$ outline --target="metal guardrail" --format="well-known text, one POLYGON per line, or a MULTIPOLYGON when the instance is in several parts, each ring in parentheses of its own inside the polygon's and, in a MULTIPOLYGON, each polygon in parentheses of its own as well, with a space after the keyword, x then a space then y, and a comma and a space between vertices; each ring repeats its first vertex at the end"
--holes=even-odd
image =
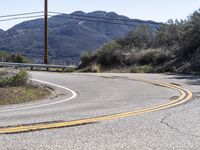
POLYGON ((61 65, 53 65, 39 64, 33 64, 19 63, 14 63, 0 62, 0 67, 8 67, 23 68, 29 68, 29 66, 32 71, 34 67, 35 68, 44 68, 48 69, 52 68, 59 69, 74 68, 76 68, 76 66, 71 65, 67 66, 61 65))

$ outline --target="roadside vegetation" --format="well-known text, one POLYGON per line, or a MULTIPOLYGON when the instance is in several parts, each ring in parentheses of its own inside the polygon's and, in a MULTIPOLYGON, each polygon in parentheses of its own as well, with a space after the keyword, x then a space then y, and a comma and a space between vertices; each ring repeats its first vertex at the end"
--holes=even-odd
POLYGON ((20 71, 16 73, 17 72, 11 72, 1 71, 0 74, 1 77, 0 82, 0 87, 4 87, 17 86, 22 86, 27 84, 29 76, 27 72, 25 71, 20 71))
POLYGON ((50 92, 47 88, 39 86, 30 82, 29 79, 29 74, 25 71, 21 71, 10 69, 1 69, 0 72, 0 105, 15 104, 27 102, 37 100, 44 98, 50 94, 50 92))
POLYGON ((169 20, 166 24, 161 24, 158 29, 153 29, 146 26, 139 26, 135 28, 123 38, 115 40, 92 52, 88 51, 83 52, 81 58, 81 63, 78 70, 85 72, 98 72, 103 71, 112 70, 112 68, 123 68, 130 72, 164 72, 181 73, 200 74, 200 8, 185 20, 169 20))
POLYGON ((11 54, 4 51, 0 51, 0 62, 7 62, 22 63, 30 63, 31 62, 30 59, 22 55, 18 54, 11 54))

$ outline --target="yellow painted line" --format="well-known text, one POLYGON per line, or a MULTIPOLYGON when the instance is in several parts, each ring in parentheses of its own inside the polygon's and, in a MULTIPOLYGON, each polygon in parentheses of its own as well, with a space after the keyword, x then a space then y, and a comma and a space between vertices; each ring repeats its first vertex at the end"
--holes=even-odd
POLYGON ((184 103, 188 101, 192 98, 193 95, 192 92, 179 86, 174 85, 157 81, 150 81, 141 79, 131 78, 129 79, 133 80, 143 82, 151 84, 158 85, 175 90, 177 90, 180 94, 180 96, 176 99, 172 101, 159 105, 154 106, 152 107, 126 112, 114 114, 104 116, 100 116, 91 118, 87 118, 76 120, 63 122, 51 123, 43 124, 27 125, 14 127, 10 127, 0 128, 0 134, 10 134, 26 132, 33 131, 48 129, 59 128, 85 124, 89 123, 93 123, 101 121, 111 120, 121 118, 137 115, 147 113, 161 110, 170 108, 184 103))

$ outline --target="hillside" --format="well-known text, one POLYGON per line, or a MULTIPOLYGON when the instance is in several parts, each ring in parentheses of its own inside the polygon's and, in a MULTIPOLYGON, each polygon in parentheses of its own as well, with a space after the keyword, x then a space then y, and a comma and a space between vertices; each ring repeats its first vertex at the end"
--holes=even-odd
POLYGON ((200 9, 196 11, 185 20, 176 21, 170 20, 165 24, 163 24, 156 30, 150 30, 150 28, 145 26, 141 26, 137 27, 130 32, 123 38, 115 40, 92 52, 83 52, 81 59, 82 63, 80 64, 79 69, 81 71, 113 71, 113 69, 117 70, 118 72, 122 71, 129 72, 162 72, 179 73, 196 74, 200 74, 200 9))
MULTIPOLYGON (((104 44, 112 40, 117 38, 122 37, 128 33, 133 27, 131 26, 114 24, 102 23, 100 18, 106 18, 124 20, 116 23, 127 24, 127 20, 131 20, 133 25, 146 25, 152 27, 157 27, 160 25, 158 23, 151 21, 145 21, 133 19, 129 19, 128 17, 122 16, 112 12, 97 11, 89 13, 85 13, 80 11, 78 11, 68 15, 60 15, 54 16, 49 18, 49 54, 51 62, 62 63, 79 62, 81 52, 84 50, 88 50, 90 51, 100 47, 104 44), (97 18, 88 18, 91 20, 95 20, 96 22, 84 19, 89 16, 95 17, 97 18), (71 19, 75 17, 77 19, 71 19)), ((27 21, 19 24, 10 29, 6 31, 0 30, 0 50, 8 51, 8 52, 24 54, 29 57, 30 57, 36 62, 42 62, 43 54, 43 19, 37 19, 35 20, 27 21)))

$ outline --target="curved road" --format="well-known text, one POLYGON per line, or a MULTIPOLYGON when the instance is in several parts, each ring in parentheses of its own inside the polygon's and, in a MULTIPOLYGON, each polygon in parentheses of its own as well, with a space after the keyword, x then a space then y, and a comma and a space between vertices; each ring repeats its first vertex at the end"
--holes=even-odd
POLYGON ((194 78, 188 78, 180 76, 159 75, 149 74, 148 75, 142 74, 75 74, 49 73, 39 72, 32 72, 32 78, 45 82, 52 83, 51 87, 55 88, 57 96, 49 98, 45 100, 31 103, 12 106, 6 106, 0 107, 0 133, 4 133, 7 129, 9 131, 14 130, 23 132, 22 128, 32 127, 29 132, 9 134, 0 134, 0 149, 79 149, 169 149, 198 149, 200 146, 199 132, 198 127, 200 109, 198 109, 198 98, 190 100, 192 95, 187 91, 182 93, 183 97, 181 100, 189 100, 187 105, 182 105, 160 111, 145 113, 138 115, 131 116, 130 113, 134 110, 149 108, 156 106, 162 106, 163 103, 173 103, 174 100, 178 100, 181 95, 174 87, 184 89, 186 88, 192 91, 197 98, 199 88, 199 84, 191 84, 194 78), (154 84, 145 82, 150 81, 157 80, 162 82, 173 83, 171 88, 162 86, 158 83, 154 84), (95 118, 95 121, 83 121, 81 124, 79 119, 97 117, 95 116, 104 116, 104 118, 95 118), (122 116, 112 116, 105 119, 105 115, 123 113, 128 111, 130 115, 124 114, 122 116), (72 126, 61 124, 78 119, 78 123, 72 122, 72 126), (69 127, 47 129, 52 123, 56 127, 68 126, 69 127), (36 125, 37 129, 46 129, 37 131, 31 132, 36 125), (136 78, 141 80, 132 80, 136 78))

